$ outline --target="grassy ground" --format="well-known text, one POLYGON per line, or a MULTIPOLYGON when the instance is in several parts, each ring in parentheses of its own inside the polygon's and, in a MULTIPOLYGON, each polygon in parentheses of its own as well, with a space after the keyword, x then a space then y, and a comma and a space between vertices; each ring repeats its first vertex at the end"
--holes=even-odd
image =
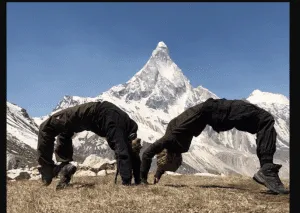
MULTIPOLYGON (((7 213, 94 213, 98 212, 113 213, 131 212, 144 213, 169 213, 193 212, 232 213, 251 212, 264 213, 289 212, 289 195, 276 195, 268 194, 266 188, 254 182, 251 178, 234 176, 221 178, 181 175, 183 176, 172 176, 164 175, 159 184, 146 186, 137 186, 127 187, 114 184, 114 175, 110 175, 103 177, 80 177, 72 179, 70 187, 64 190, 56 191, 55 188, 57 181, 56 179, 49 187, 41 187, 40 181, 19 181, 7 183, 7 213)), ((288 181, 283 181, 286 187, 290 187, 288 181)))

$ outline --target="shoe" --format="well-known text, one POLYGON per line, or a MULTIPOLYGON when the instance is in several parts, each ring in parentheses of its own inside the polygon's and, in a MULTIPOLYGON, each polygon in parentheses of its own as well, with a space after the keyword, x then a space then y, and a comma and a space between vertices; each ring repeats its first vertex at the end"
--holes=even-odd
POLYGON ((125 186, 131 186, 131 183, 129 182, 122 182, 122 185, 125 186))
POLYGON ((278 175, 279 169, 283 166, 278 164, 266 163, 268 164, 264 164, 260 170, 255 174, 253 178, 256 182, 265 186, 270 190, 278 194, 287 194, 290 192, 286 189, 285 189, 283 184, 280 179, 278 175))
POLYGON ((141 179, 139 178, 134 178, 134 181, 135 185, 140 185, 141 183, 141 179))
POLYGON ((61 167, 59 174, 61 178, 56 187, 57 190, 62 189, 68 186, 70 182, 72 177, 76 171, 77 169, 78 168, 70 163, 66 164, 63 164, 61 167))
POLYGON ((44 165, 39 167, 38 166, 38 170, 41 175, 42 182, 44 186, 46 186, 50 185, 54 176, 54 171, 55 165, 44 165))
POLYGON ((69 164, 69 162, 62 162, 61 164, 57 165, 54 166, 53 173, 53 177, 59 178, 58 177, 58 176, 61 170, 65 165, 69 164))
POLYGON ((142 177, 141 182, 141 184, 144 185, 149 185, 148 181, 146 180, 148 179, 143 179, 142 177))

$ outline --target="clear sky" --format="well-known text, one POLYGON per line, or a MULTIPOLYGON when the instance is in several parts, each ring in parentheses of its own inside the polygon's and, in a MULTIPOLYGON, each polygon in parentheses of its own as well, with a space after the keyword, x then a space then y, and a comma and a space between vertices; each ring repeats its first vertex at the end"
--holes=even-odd
POLYGON ((26 109, 31 116, 40 116, 49 114, 52 110, 65 95, 73 95, 94 97, 116 85, 127 82, 147 61, 159 41, 164 41, 170 50, 170 56, 181 69, 194 87, 201 85, 213 92, 220 97, 231 99, 248 97, 253 90, 258 89, 263 91, 282 94, 289 97, 289 3, 99 3, 73 3, 7 3, 7 100, 26 109))

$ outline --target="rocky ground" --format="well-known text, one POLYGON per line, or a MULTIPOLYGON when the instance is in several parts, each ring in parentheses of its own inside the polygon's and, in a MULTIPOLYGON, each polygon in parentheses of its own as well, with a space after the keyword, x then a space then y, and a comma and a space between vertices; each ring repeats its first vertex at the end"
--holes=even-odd
MULTIPOLYGON (((80 164, 76 162, 70 162, 73 164, 77 167, 77 170, 73 177, 90 176, 104 176, 108 174, 115 173, 116 171, 116 162, 115 160, 111 160, 99 157, 95 155, 90 155, 90 156, 86 158, 82 164, 80 164)), ((26 168, 22 168, 12 169, 7 171, 7 180, 11 181, 24 180, 37 180, 41 178, 37 167, 30 167, 32 168, 24 167, 26 168)))

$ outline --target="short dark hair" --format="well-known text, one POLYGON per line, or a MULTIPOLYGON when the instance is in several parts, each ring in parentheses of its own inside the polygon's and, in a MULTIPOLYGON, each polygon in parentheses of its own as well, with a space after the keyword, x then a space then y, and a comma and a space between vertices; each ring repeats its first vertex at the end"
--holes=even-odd
POLYGON ((128 138, 130 139, 128 140, 133 140, 137 138, 137 134, 135 133, 131 133, 128 138))

